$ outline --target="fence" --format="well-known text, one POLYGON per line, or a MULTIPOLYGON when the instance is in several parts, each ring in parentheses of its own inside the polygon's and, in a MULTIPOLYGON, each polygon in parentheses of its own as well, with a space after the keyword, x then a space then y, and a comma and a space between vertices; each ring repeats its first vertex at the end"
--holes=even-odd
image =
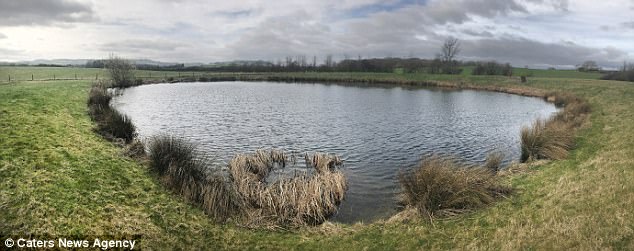
MULTIPOLYGON (((0 81, 4 83, 28 81, 58 81, 62 80, 66 81, 73 80, 96 80, 108 78, 108 75, 103 73, 98 73, 91 75, 84 73, 49 74, 35 73, 25 74, 6 74, 0 81)), ((202 72, 143 72, 141 73, 137 73, 135 77, 137 79, 154 79, 185 78, 191 78, 195 79, 213 76, 222 75, 215 73, 210 74, 202 72)))

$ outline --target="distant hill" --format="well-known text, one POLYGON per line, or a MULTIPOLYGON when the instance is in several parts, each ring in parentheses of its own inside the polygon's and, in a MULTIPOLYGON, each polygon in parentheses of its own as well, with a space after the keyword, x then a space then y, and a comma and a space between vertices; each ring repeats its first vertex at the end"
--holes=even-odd
MULTIPOLYGON (((235 66, 242 66, 246 65, 253 66, 258 66, 271 65, 271 62, 260 60, 242 60, 228 61, 205 63, 192 62, 188 63, 172 62, 165 62, 146 59, 130 59, 137 65, 148 65, 162 67, 172 66, 181 64, 185 67, 195 67, 199 66, 210 67, 235 66)), ((0 62, 0 65, 41 65, 82 66, 87 65, 85 63, 104 59, 37 59, 35 60, 11 62, 0 62)))
MULTIPOLYGON (((88 61, 102 60, 100 59, 37 59, 35 60, 26 61, 10 62, 0 62, 0 65, 60 65, 65 66, 69 65, 74 66, 84 66, 88 61)), ((174 62, 164 62, 146 59, 132 59, 133 62, 138 65, 144 65, 167 66, 175 65, 180 63, 174 62)), ((201 63, 185 63, 185 67, 192 66, 197 66, 204 65, 201 63)))

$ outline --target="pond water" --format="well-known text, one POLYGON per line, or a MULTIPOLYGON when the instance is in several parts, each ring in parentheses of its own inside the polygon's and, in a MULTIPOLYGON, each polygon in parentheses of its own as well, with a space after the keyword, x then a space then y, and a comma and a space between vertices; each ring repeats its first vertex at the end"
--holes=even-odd
POLYGON ((531 124, 537 117, 546 118, 558 110, 541 99, 501 93, 467 90, 449 90, 380 86, 356 86, 328 84, 254 82, 225 82, 203 83, 189 83, 145 85, 126 89, 112 101, 114 107, 131 117, 142 139, 162 133, 182 136, 197 144, 200 149, 216 158, 217 162, 226 163, 237 153, 251 153, 260 148, 273 148, 299 152, 325 152, 340 155, 344 161, 343 169, 349 181, 349 189, 338 213, 331 220, 342 222, 368 222, 387 217, 397 211, 396 195, 399 191, 398 173, 416 165, 422 156, 434 153, 453 155, 476 164, 483 163, 487 154, 496 149, 506 154, 506 162, 519 159, 520 151, 519 133, 522 126, 531 124))

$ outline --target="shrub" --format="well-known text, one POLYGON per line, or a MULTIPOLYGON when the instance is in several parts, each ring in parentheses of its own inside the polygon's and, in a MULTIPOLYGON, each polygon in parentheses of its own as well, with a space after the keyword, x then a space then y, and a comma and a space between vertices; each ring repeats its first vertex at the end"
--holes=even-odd
POLYGON ((105 65, 108 71, 113 82, 113 87, 119 87, 123 88, 128 87, 133 85, 134 75, 134 65, 127 60, 114 55, 110 55, 110 58, 107 60, 105 65))
POLYGON ((512 193, 511 188, 501 185, 493 173, 481 167, 471 167, 458 164, 454 159, 436 156, 424 158, 414 170, 400 174, 399 181, 402 188, 401 199, 402 204, 416 208, 422 215, 426 215, 430 220, 437 216, 448 216, 468 211, 485 206, 493 202, 498 198, 512 193))
POLYGON ((499 75, 508 76, 512 74, 512 68, 509 63, 505 64, 500 64, 494 61, 489 61, 491 62, 478 62, 477 64, 472 71, 472 75, 499 75))
POLYGON ((521 131, 521 162, 523 162, 540 159, 562 159, 566 158, 569 150, 573 148, 574 140, 573 133, 570 127, 570 124, 556 119, 552 119, 547 121, 542 120, 538 120, 530 127, 524 127, 521 131))
POLYGON ((601 77, 602 80, 610 80, 627 81, 634 82, 634 69, 630 69, 624 71, 612 72, 608 73, 601 77))

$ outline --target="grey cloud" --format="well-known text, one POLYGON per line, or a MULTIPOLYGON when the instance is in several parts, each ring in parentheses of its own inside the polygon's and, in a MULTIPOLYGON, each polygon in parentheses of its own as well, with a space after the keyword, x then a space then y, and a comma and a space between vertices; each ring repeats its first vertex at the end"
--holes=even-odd
POLYGON ((494 34, 488 31, 478 31, 466 29, 464 29, 460 31, 464 34, 476 37, 481 37, 490 38, 494 37, 494 34))
POLYGON ((564 11, 568 11, 569 9, 569 1, 567 0, 528 0, 526 1, 538 4, 545 4, 551 6, 556 9, 559 10, 564 11))
POLYGON ((219 16, 227 18, 236 18, 247 17, 254 14, 255 13, 260 11, 262 10, 250 9, 241 9, 243 10, 223 11, 217 11, 209 13, 208 15, 213 16, 219 16))
POLYGON ((520 5, 516 1, 500 0, 449 0, 447 1, 438 1, 425 6, 423 14, 423 17, 428 19, 432 23, 438 24, 453 23, 459 24, 470 20, 472 15, 490 18, 500 15, 505 15, 512 12, 521 12, 526 13, 527 11, 524 6, 520 5))
MULTIPOLYGON (((489 18, 501 15, 507 15, 514 12, 527 13, 525 7, 517 2, 504 0, 479 0, 475 1, 461 0, 444 0, 429 3, 425 5, 414 5, 391 12, 381 12, 372 14, 362 19, 343 20, 329 25, 341 28, 336 30, 330 30, 329 26, 306 22, 313 18, 307 13, 298 13, 292 16, 278 17, 265 21, 244 32, 237 42, 229 45, 230 54, 241 59, 272 59, 301 54, 308 55, 316 54, 321 55, 329 54, 340 55, 346 54, 352 56, 360 55, 365 57, 404 56, 411 54, 420 57, 434 57, 445 37, 436 33, 436 31, 452 31, 479 38, 491 39, 498 36, 511 37, 503 34, 497 35, 488 30, 472 30, 460 29, 459 24, 469 21, 474 16, 489 18), (417 37, 425 37, 423 41, 417 37)), ((507 59, 505 54, 494 54, 496 58, 507 59)), ((479 57, 486 57, 486 54, 480 54, 479 57)))
POLYGON ((0 26, 40 25, 47 25, 55 23, 64 23, 85 22, 90 21, 95 19, 93 11, 89 5, 69 0, 19 0, 15 1, 9 0, 2 0, 0 3, 0 26))
POLYGON ((128 52, 151 51, 173 51, 180 47, 186 46, 185 44, 176 42, 161 40, 135 39, 131 39, 129 40, 125 40, 114 42, 106 43, 101 45, 101 48, 106 51, 117 52, 128 52))
POLYGON ((625 28, 632 29, 634 29, 634 21, 629 21, 631 22, 625 22, 621 23, 621 26, 625 28))
POLYGON ((468 40, 462 42, 463 48, 462 52, 464 57, 479 59, 491 59, 505 62, 509 62, 515 65, 575 65, 586 60, 593 60, 598 62, 603 65, 611 66, 616 65, 628 56, 628 53, 611 47, 600 49, 581 46, 573 43, 544 43, 532 40, 519 38, 504 38, 498 39, 468 40))

